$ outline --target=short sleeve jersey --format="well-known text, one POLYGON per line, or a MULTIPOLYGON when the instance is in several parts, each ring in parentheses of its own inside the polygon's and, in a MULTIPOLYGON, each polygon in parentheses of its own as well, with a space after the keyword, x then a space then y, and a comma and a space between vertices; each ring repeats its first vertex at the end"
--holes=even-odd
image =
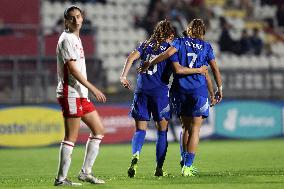
POLYGON ((58 41, 56 52, 57 56, 57 68, 58 84, 56 92, 57 94, 57 98, 63 97, 66 98, 70 97, 77 98, 88 98, 88 89, 79 82, 69 73, 66 62, 70 60, 76 61, 76 67, 85 78, 87 78, 84 52, 82 44, 80 38, 74 34, 67 32, 63 32, 60 37, 58 41))
MULTIPOLYGON (((174 62, 178 62, 182 66, 192 68, 199 68, 204 65, 208 66, 209 62, 215 58, 213 50, 210 44, 200 39, 187 37, 182 37, 174 40, 171 45, 178 50, 176 56, 171 56, 170 60, 174 62)), ((207 91, 207 84, 205 76, 201 74, 192 74, 190 75, 175 75, 173 83, 172 88, 179 91, 183 93, 198 94, 204 96, 208 96, 207 91)))
MULTIPOLYGON (((161 62, 155 65, 150 67, 148 71, 138 74, 137 79, 137 84, 135 92, 137 93, 141 92, 154 96, 158 96, 162 94, 168 93, 169 87, 168 89, 169 80, 171 73, 171 69, 170 60, 168 59, 166 60, 161 62)), ((141 65, 146 61, 148 61, 154 58, 163 52, 168 48, 171 47, 169 43, 164 42, 160 46, 155 52, 153 49, 153 44, 150 43, 147 47, 144 47, 146 43, 142 43, 136 50, 140 53, 140 65, 141 65)))

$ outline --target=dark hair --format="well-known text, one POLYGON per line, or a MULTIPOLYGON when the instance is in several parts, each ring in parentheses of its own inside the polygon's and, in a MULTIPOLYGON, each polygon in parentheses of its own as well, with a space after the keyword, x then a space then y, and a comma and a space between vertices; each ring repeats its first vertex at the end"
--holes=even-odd
POLYGON ((161 44, 162 43, 164 42, 175 33, 174 29, 172 25, 169 21, 165 19, 165 20, 160 21, 155 27, 153 33, 148 40, 146 40, 144 48, 146 48, 149 44, 153 42, 155 43, 153 49, 155 51, 157 51, 161 44))
POLYGON ((64 12, 64 19, 68 19, 69 15, 68 15, 70 11, 72 11, 76 9, 79 11, 81 12, 79 13, 82 13, 81 9, 75 5, 70 5, 72 6, 67 7, 64 12))
POLYGON ((203 39, 203 38, 205 34, 205 27, 204 23, 202 19, 195 19, 193 20, 189 23, 189 24, 187 28, 187 33, 190 37, 195 38, 203 39))
POLYGON ((72 6, 67 7, 64 12, 64 29, 67 30, 68 30, 68 25, 66 21, 69 19, 69 12, 74 10, 78 10, 82 15, 82 12, 80 8, 74 5, 70 5, 72 6))

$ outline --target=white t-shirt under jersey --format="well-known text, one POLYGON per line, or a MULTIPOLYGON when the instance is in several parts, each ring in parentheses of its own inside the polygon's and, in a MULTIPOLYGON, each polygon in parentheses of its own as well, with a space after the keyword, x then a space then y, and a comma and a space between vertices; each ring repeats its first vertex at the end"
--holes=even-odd
POLYGON ((87 77, 86 70, 86 66, 84 52, 82 44, 80 38, 75 35, 75 34, 67 32, 63 32, 59 38, 56 51, 57 55, 57 66, 58 84, 56 92, 57 94, 57 98, 63 97, 68 98, 68 97, 81 98, 88 98, 88 89, 75 79, 69 72, 67 68, 66 62, 69 60, 75 60, 77 68, 86 79, 87 77))

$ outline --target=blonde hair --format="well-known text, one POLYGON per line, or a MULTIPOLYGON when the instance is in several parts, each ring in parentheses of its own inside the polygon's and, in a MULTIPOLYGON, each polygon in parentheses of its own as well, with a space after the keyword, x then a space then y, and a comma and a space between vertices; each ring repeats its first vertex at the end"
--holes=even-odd
POLYGON ((154 30, 153 33, 148 40, 146 40, 144 48, 146 48, 149 44, 154 42, 154 45, 153 50, 156 51, 157 51, 161 44, 164 42, 173 35, 174 35, 175 32, 173 27, 169 21, 165 19, 161 21, 156 25, 154 30))
POLYGON ((196 19, 192 20, 189 24, 187 28, 187 32, 188 36, 193 37, 191 38, 196 38, 203 39, 205 34, 205 27, 204 23, 202 19, 196 19))

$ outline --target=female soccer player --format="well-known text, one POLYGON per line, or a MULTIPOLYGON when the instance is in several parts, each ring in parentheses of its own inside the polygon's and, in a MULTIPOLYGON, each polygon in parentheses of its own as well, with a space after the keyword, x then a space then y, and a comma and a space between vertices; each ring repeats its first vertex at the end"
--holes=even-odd
MULTIPOLYGON (((199 141, 199 135, 200 129, 203 119, 209 116, 209 107, 207 87, 207 83, 204 75, 198 74, 194 74, 192 75, 182 76, 176 75, 172 84, 173 96, 173 103, 180 118, 183 126, 183 137, 182 135, 183 149, 182 156, 184 164, 182 168, 182 176, 195 176, 195 171, 192 165, 193 163, 199 141)), ((209 64, 213 72, 214 78, 218 89, 215 95, 218 104, 221 101, 223 96, 222 91, 222 82, 221 75, 219 71, 211 45, 204 41, 205 27, 202 19, 195 19, 187 26, 187 32, 188 36, 175 39, 170 47, 164 52, 139 68, 140 72, 148 69, 149 66, 152 66, 166 59, 175 53, 179 53, 175 61, 179 62, 183 66, 191 68, 195 68, 209 64)), ((211 99, 215 99, 212 96, 212 92, 210 92, 211 99)))
MULTIPOLYGON (((156 123, 157 131, 156 154, 156 169, 154 175, 157 176, 166 176, 167 174, 162 169, 167 150, 167 137, 168 121, 171 117, 169 102, 169 90, 168 88, 169 78, 171 74, 171 60, 169 59, 155 66, 152 67, 146 72, 138 74, 137 79, 137 85, 134 94, 134 98, 130 114, 135 119, 136 131, 134 134, 132 141, 132 158, 130 166, 128 170, 128 176, 133 177, 135 176, 140 153, 143 145, 147 127, 147 123, 152 115, 153 119, 156 123)), ((169 42, 174 38, 174 30, 169 21, 163 20, 157 24, 153 33, 150 38, 144 42, 135 50, 130 54, 126 61, 120 78, 122 85, 126 88, 131 89, 131 85, 127 79, 128 72, 134 61, 140 58, 141 60, 140 65, 163 52, 170 46, 169 42)), ((204 67, 192 69, 188 68, 183 68, 179 64, 173 65, 175 73, 184 74, 203 73, 207 72, 206 66, 204 67)))
POLYGON ((87 80, 85 59, 83 47, 79 35, 83 20, 81 9, 73 5, 64 10, 64 18, 65 30, 61 35, 58 42, 56 51, 57 55, 57 70, 58 78, 57 95, 58 101, 62 109, 64 119, 65 135, 60 147, 58 173, 54 183, 55 186, 59 186, 82 185, 79 183, 74 183, 67 179, 67 175, 71 162, 71 157, 74 145, 76 141, 80 125, 81 119, 91 130, 90 136, 87 142, 84 160, 82 168, 78 176, 79 180, 96 184, 106 183, 104 181, 95 177, 92 173, 92 167, 99 152, 99 145, 103 137, 104 129, 99 116, 94 106, 88 98, 88 91, 89 89, 99 102, 105 102, 106 98, 104 94, 87 80))

